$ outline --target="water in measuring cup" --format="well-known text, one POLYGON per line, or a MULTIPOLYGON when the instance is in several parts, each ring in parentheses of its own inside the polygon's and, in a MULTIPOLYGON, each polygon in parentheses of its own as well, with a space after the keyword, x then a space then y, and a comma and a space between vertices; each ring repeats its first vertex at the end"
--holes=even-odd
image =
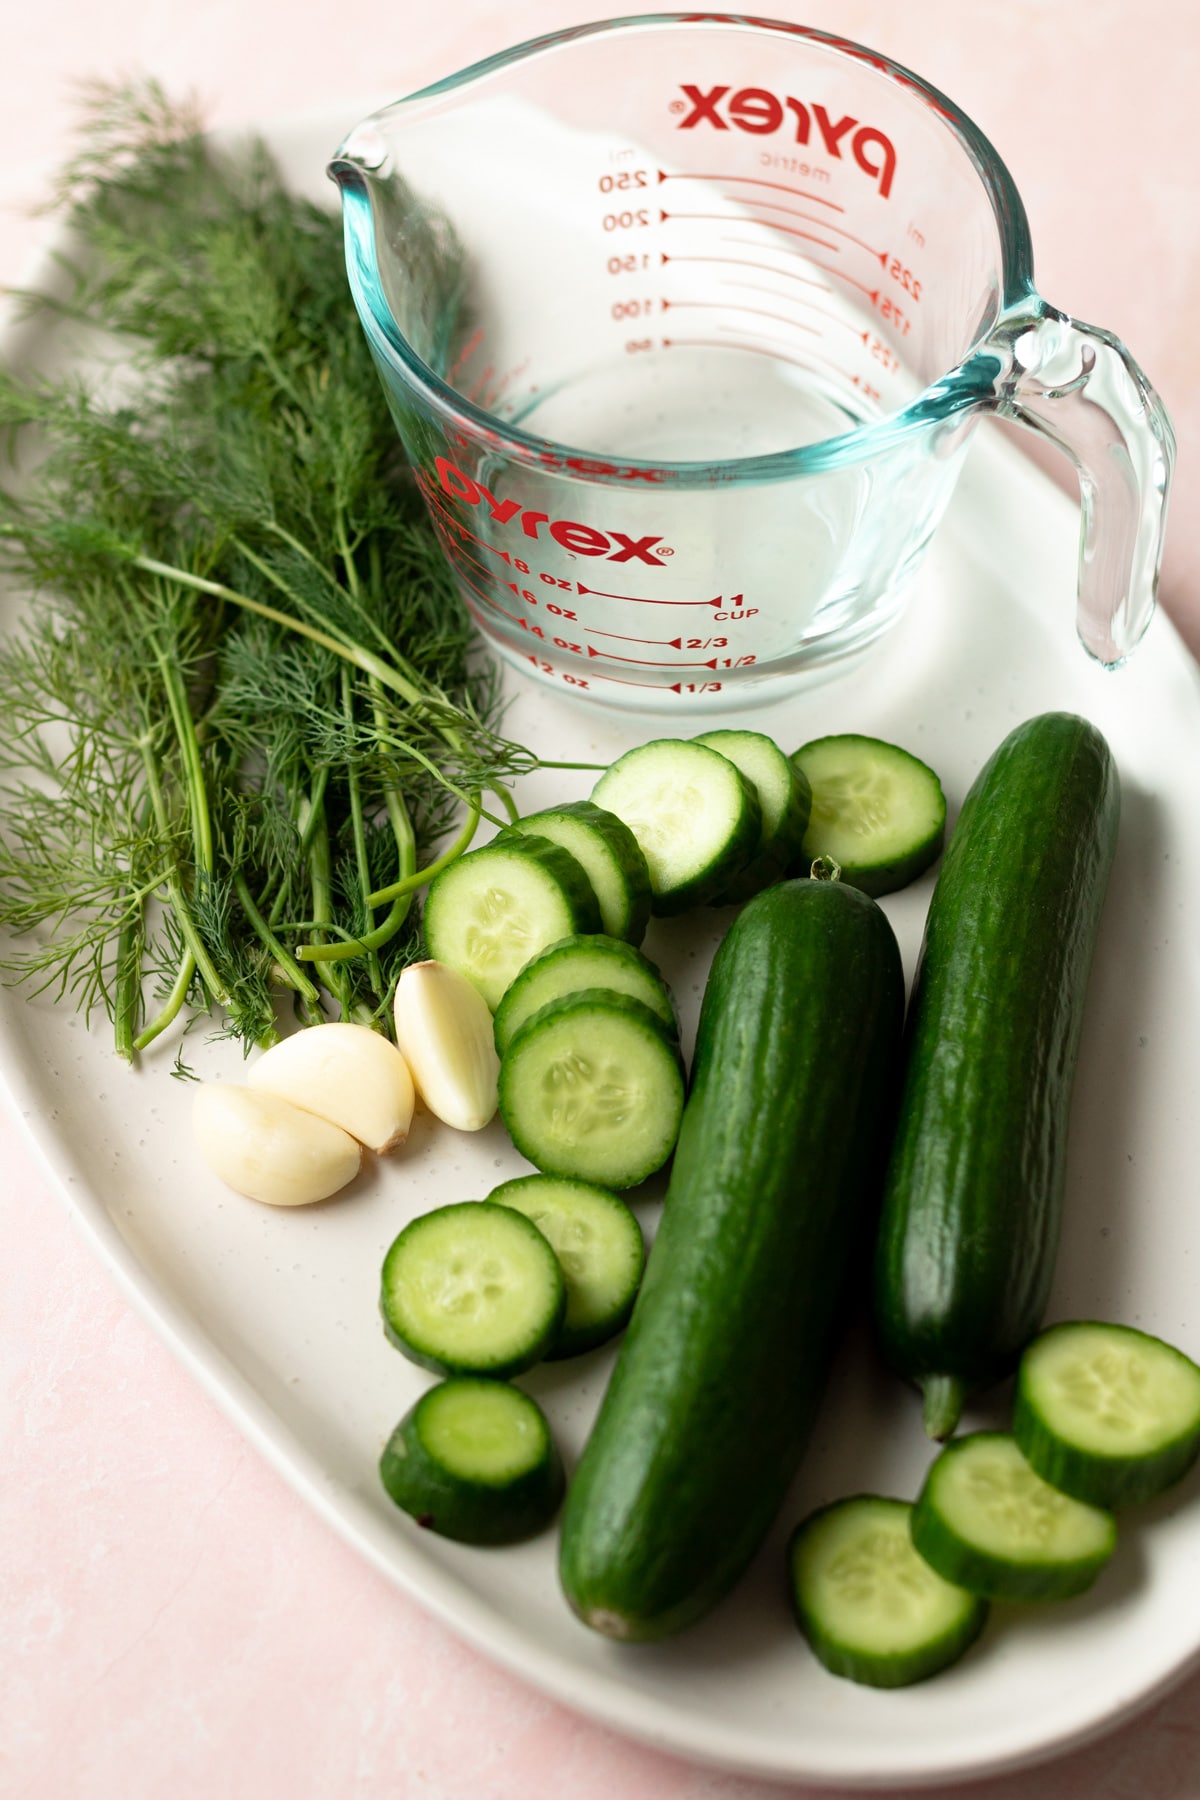
POLYGON ((801 369, 780 359, 740 349, 680 346, 645 354, 635 362, 628 356, 585 370, 544 396, 532 396, 514 422, 557 442, 585 448, 592 455, 659 462, 711 462, 778 453, 835 437, 879 415, 879 407, 857 392, 849 393, 819 368, 801 369))

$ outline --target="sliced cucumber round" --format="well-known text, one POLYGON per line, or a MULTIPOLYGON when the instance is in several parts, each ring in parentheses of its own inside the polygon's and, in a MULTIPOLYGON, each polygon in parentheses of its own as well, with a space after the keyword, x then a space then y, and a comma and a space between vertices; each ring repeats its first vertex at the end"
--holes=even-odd
POLYGON ((566 1489, 562 1464, 547 1421, 532 1397, 497 1380, 458 1376, 429 1389, 398 1424, 381 1455, 381 1481, 392 1500, 422 1526, 444 1536, 476 1545, 506 1544, 532 1536, 550 1522, 566 1489))
POLYGON ((495 841, 460 857, 431 881, 424 908, 424 934, 430 957, 460 971, 478 989, 493 1011, 520 968, 544 946, 567 936, 600 930, 600 915, 595 893, 582 867, 562 845, 530 834, 495 841))
POLYGON ((1018 1371, 1013 1433, 1026 1458, 1043 1479, 1075 1498, 1099 1507, 1116 1508, 1149 1500, 1181 1478, 1200 1456, 1200 1368, 1186 1355, 1157 1338, 1128 1326, 1095 1322, 1069 1322, 1047 1329, 1026 1348, 1018 1371))
POLYGON ((1089 1587, 1116 1547, 1116 1523, 1111 1513, 1074 1500, 1048 1484, 1028 1465, 1013 1436, 979 1431, 951 1442, 932 1464, 914 1508, 911 1533, 917 1550, 943 1578, 990 1599, 1021 1601, 1065 1599, 1089 1587))
POLYGON ((592 801, 622 818, 636 837, 648 864, 654 913, 668 916, 708 902, 725 889, 757 851, 760 833, 760 808, 756 794, 732 761, 703 744, 688 740, 655 739, 624 754, 602 775, 593 790, 592 801))
POLYGON ((515 1031, 536 1011, 553 1000, 587 988, 604 988, 639 999, 657 1014, 668 1031, 678 1030, 671 995, 654 964, 632 945, 601 934, 583 934, 549 946, 525 965, 503 996, 493 1020, 496 1049, 502 1056, 515 1031))
POLYGON ((613 813, 589 801, 577 801, 530 815, 500 835, 505 841, 528 831, 559 844, 574 856, 587 875, 597 899, 603 933, 638 945, 644 936, 651 909, 650 877, 645 858, 632 830, 613 813))
POLYGON ((783 877, 789 868, 799 860, 811 806, 811 790, 807 779, 769 736, 748 730, 725 729, 699 734, 694 741, 717 751, 733 763, 754 789, 761 811, 760 839, 754 855, 725 891, 714 899, 716 905, 740 903, 783 877))
POLYGON ((560 1262, 567 1291, 565 1316, 549 1360, 580 1354, 606 1341, 623 1328, 631 1313, 644 1268, 645 1248, 640 1227, 628 1205, 613 1192, 586 1182, 541 1174, 516 1178, 500 1185, 489 1197, 492 1203, 513 1207, 531 1220, 546 1237, 560 1262))
POLYGON ((525 1217, 511 1209, 486 1202, 463 1202, 440 1207, 411 1221, 391 1244, 382 1268, 381 1309, 388 1338, 414 1362, 443 1374, 471 1373, 499 1377, 514 1375, 540 1361, 555 1344, 565 1308, 566 1291, 560 1265, 545 1236, 525 1217))
POLYGON ((684 1083, 678 1044, 657 1015, 636 998, 593 988, 553 1001, 532 1015, 513 1036, 501 1061, 499 1111, 517 1149, 542 1172, 581 1179, 619 1190, 635 1186, 663 1166, 674 1146, 683 1109, 684 1083))
POLYGON ((875 897, 903 888, 930 866, 941 852, 945 834, 946 802, 938 777, 927 765, 900 747, 869 737, 847 733, 814 740, 793 753, 792 762, 808 779, 811 789, 811 808, 797 872, 805 875, 814 860, 825 856, 839 864, 842 880, 875 897))
POLYGON ((939 1576, 915 1550, 910 1533, 911 1505, 898 1500, 863 1494, 827 1506, 803 1521, 792 1536, 788 1553, 794 1609, 799 1626, 821 1662, 833 1673, 870 1686, 893 1688, 924 1680, 955 1662, 977 1638, 986 1622, 988 1607, 984 1600, 939 1576))

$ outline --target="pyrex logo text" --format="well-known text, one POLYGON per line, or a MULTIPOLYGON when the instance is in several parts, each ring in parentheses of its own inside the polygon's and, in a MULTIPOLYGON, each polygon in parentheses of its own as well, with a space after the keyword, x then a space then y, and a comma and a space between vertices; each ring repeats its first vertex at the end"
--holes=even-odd
POLYGON ((718 109, 729 93, 728 86, 716 86, 703 93, 692 84, 680 84, 691 109, 679 122, 679 129, 691 129, 703 122, 720 131, 728 131, 731 124, 741 131, 757 135, 770 135, 795 121, 795 142, 809 146, 814 121, 827 154, 841 160, 843 140, 850 134, 849 148, 857 166, 878 182, 880 197, 889 197, 896 166, 896 151, 890 139, 882 132, 847 115, 834 122, 825 108, 816 102, 810 106, 789 95, 782 100, 763 88, 740 88, 727 100, 724 117, 718 109))
POLYGON ((439 483, 445 493, 471 506, 485 503, 494 522, 505 526, 519 518, 523 535, 536 540, 541 526, 545 525, 550 538, 566 550, 583 556, 604 557, 618 563, 637 560, 655 567, 665 566, 661 557, 653 553, 653 546, 661 542, 661 536, 645 536, 635 540, 619 530, 604 531, 577 521, 550 518, 546 513, 527 508, 515 499, 497 500, 487 488, 441 456, 434 460, 439 483))

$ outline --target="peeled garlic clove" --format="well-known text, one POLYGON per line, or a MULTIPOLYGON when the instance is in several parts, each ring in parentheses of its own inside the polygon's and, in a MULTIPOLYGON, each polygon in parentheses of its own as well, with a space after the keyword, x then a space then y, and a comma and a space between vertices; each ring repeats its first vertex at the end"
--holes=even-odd
POLYGON ((193 1102, 193 1131, 200 1154, 211 1169, 237 1193, 274 1206, 303 1205, 325 1199, 349 1183, 358 1174, 363 1153, 360 1144, 340 1127, 306 1112, 271 1093, 225 1084, 203 1084, 196 1089, 193 1102))
POLYGON ((269 1092, 336 1125, 380 1155, 404 1143, 410 1128, 415 1102, 414 1084, 403 1056, 387 1038, 363 1025, 345 1022, 310 1026, 269 1048, 250 1068, 247 1081, 254 1090, 269 1092))
POLYGON ((462 974, 445 964, 432 960, 407 966, 400 977, 395 998, 396 1038, 422 1101, 435 1116, 457 1129, 472 1131, 485 1127, 497 1111, 499 1062, 494 1045, 491 1012, 480 994, 462 974))

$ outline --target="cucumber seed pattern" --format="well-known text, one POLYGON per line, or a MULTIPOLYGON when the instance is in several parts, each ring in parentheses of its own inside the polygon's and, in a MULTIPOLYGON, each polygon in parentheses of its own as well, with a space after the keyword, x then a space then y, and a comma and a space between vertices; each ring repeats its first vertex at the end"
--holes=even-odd
POLYGON ((549 1241, 568 1280, 578 1282, 588 1273, 590 1261, 589 1252, 596 1238, 595 1230, 586 1220, 578 1217, 565 1217, 553 1210, 529 1208, 527 1215, 549 1241))
POLYGON ((819 786, 814 789, 809 826, 831 827, 855 837, 867 838, 888 824, 893 806, 892 785, 878 769, 862 767, 838 773, 822 773, 819 786))
POLYGON ((959 1472, 964 1495, 997 1536, 1014 1545, 1049 1550, 1080 1505, 1048 1485, 1026 1464, 992 1461, 986 1464, 975 1463, 959 1472))
POLYGON ((533 944, 529 916, 513 894, 492 885, 474 898, 472 919, 465 931, 465 950, 471 966, 482 974, 492 970, 501 958, 513 965, 528 958, 538 946, 533 944), (517 951, 526 952, 518 959, 517 951))
POLYGON ((687 846, 694 837, 697 826, 705 811, 705 796, 696 784, 665 780, 638 795, 636 805, 626 802, 622 810, 623 821, 630 827, 642 850, 655 888, 667 885, 674 859, 681 844, 687 846))
POLYGON ((442 1270, 433 1270, 438 1279, 431 1286, 430 1298, 441 1312, 457 1316, 472 1316, 478 1311, 481 1303, 493 1304, 502 1298, 506 1290, 506 1278, 512 1275, 497 1258, 489 1256, 482 1263, 456 1255, 442 1270))
POLYGON ((619 1061, 595 1061, 575 1049, 571 1049, 550 1062, 543 1075, 541 1085, 547 1120, 555 1131, 578 1140, 598 1132, 611 1133, 632 1119, 638 1098, 638 1089, 629 1082, 627 1072, 619 1061))
POLYGON ((841 1602, 892 1619, 906 1619, 927 1605, 930 1599, 946 1587, 944 1581, 916 1554, 905 1526, 903 1533, 883 1527, 860 1534, 830 1560, 825 1574, 841 1602))
POLYGON ((1165 1412, 1142 1353, 1108 1348, 1071 1362, 1056 1372, 1051 1383, 1062 1399, 1089 1416, 1095 1426, 1124 1443, 1134 1436, 1154 1436, 1154 1428, 1165 1422, 1165 1412))

